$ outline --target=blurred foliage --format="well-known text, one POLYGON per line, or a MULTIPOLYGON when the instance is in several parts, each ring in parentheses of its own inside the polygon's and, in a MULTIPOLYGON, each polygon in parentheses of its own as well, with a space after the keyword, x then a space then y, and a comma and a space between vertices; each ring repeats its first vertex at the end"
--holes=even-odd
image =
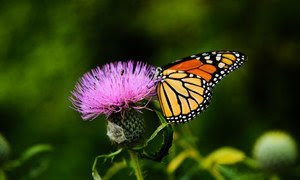
POLYGON ((239 150, 235 149, 231 147, 223 147, 214 151, 207 156, 203 161, 203 166, 209 168, 216 165, 223 165, 234 164, 244 160, 245 158, 245 157, 244 153, 239 150))
MULTIPOLYGON (((1 164, 0 165, 0 180, 5 180, 6 178, 6 173, 11 174, 21 174, 23 175, 18 175, 18 179, 24 180, 29 179, 34 179, 38 177, 44 171, 48 168, 49 162, 49 156, 45 156, 45 155, 53 150, 52 146, 47 144, 38 144, 30 147, 25 150, 24 151, 21 155, 21 156, 16 159, 11 160, 8 158, 1 164)), ((0 144, 0 148, 2 148, 2 144, 0 144)))
MULTIPOLYGON (((143 165, 145 179, 161 179, 169 176, 166 168, 172 159, 189 148, 199 150, 204 156, 223 146, 235 147, 249 155, 256 138, 265 131, 271 129, 282 129, 290 133, 299 144, 300 133, 296 124, 298 120, 294 113, 298 110, 299 86, 295 85, 300 69, 297 53, 299 49, 299 12, 296 0, 284 1, 279 0, 269 1, 202 0, 170 1, 146 0, 142 1, 134 0, 129 1, 81 0, 59 1, 32 0, 26 1, 17 0, 13 1, 0 1, 0 131, 11 145, 12 156, 20 154, 29 146, 42 142, 55 146, 55 152, 47 170, 42 173, 43 179, 86 179, 90 177, 92 163, 95 156, 115 151, 115 147, 111 145, 106 135, 106 126, 105 117, 100 117, 91 122, 83 122, 78 113, 71 110, 68 98, 78 78, 84 73, 97 66, 113 60, 143 60, 155 65, 160 66, 189 55, 201 52, 222 49, 237 50, 249 55, 249 61, 242 67, 227 77, 216 86, 210 108, 189 124, 175 127, 175 132, 179 132, 174 138, 175 144, 171 149, 170 155, 160 163, 144 160, 143 165)), ((194 160, 185 160, 172 176, 177 178, 188 179, 195 177, 213 178, 205 172, 189 168, 194 164, 194 160)), ((113 177, 134 179, 134 175, 128 171, 121 171, 121 175, 113 177)), ((159 120, 153 115, 146 115, 148 125, 155 124, 159 120)), ((10 179, 19 179, 23 172, 8 174, 10 179)), ((285 176, 296 178, 300 176, 299 169, 285 176)), ((223 172, 233 172, 235 171, 224 167, 223 172)))
POLYGON ((1 133, 0 134, 0 167, 1 167, 3 163, 9 159, 10 151, 10 146, 6 139, 3 137, 1 133))

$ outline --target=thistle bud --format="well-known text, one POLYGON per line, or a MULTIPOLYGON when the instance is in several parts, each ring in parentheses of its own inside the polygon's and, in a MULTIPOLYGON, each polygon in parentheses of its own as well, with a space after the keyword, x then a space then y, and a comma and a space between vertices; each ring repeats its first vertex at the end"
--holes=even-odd
POLYGON ((253 153, 255 158, 264 169, 273 170, 278 170, 286 168, 291 165, 296 161, 297 155, 297 150, 296 143, 292 137, 286 133, 285 132, 277 131, 269 131, 261 136, 256 142, 254 148, 253 153))
POLYGON ((140 112, 130 109, 132 110, 128 110, 124 111, 124 114, 120 113, 116 113, 111 115, 108 120, 107 130, 107 134, 111 141, 121 145, 129 146, 136 143, 140 140, 141 140, 145 132, 144 119, 140 112))

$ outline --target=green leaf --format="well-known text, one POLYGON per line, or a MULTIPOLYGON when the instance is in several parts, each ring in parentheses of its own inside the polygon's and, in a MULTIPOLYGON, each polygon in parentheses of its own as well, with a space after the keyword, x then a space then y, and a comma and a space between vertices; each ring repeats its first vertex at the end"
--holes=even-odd
POLYGON ((118 149, 117 151, 113 152, 114 153, 100 155, 95 158, 92 168, 92 175, 94 179, 95 180, 102 180, 102 179, 98 172, 96 168, 98 160, 100 159, 104 159, 105 160, 110 158, 111 159, 112 159, 117 155, 122 152, 122 149, 118 149))
POLYGON ((140 150, 144 148, 157 136, 160 131, 164 129, 167 125, 168 124, 161 124, 153 133, 147 140, 143 145, 134 147, 133 146, 132 150, 140 150))
POLYGON ((161 123, 161 124, 148 139, 144 145, 139 147, 138 147, 131 149, 139 152, 139 156, 145 158, 150 159, 156 161, 161 161, 164 156, 168 155, 169 150, 172 145, 173 137, 173 130, 171 125, 167 123, 164 117, 161 113, 161 112, 155 110, 155 111, 158 116, 161 123), (163 137, 162 143, 159 149, 155 152, 148 152, 147 153, 146 148, 151 141, 153 141, 162 130, 163 130, 162 137, 163 135, 163 137))
POLYGON ((35 179, 43 172, 48 168, 49 164, 49 162, 50 162, 48 158, 41 158, 43 159, 39 159, 37 163, 33 163, 37 165, 35 165, 28 168, 26 166, 26 173, 24 173, 22 178, 21 179, 21 180, 25 179, 23 180, 31 179, 35 179))
POLYGON ((93 170, 92 175, 94 180, 102 180, 102 179, 97 170, 95 170, 97 169, 93 170))
POLYGON ((4 171, 0 169, 0 180, 6 180, 6 176, 4 171))
POLYGON ((238 176, 239 175, 235 170, 225 166, 220 166, 222 165, 218 166, 217 167, 217 168, 220 172, 225 177, 232 179, 238 176))
POLYGON ((49 152, 53 150, 52 146, 48 144, 38 144, 28 148, 18 159, 7 162, 4 166, 4 169, 9 170, 11 170, 20 166, 25 162, 35 156, 42 153, 49 152))
POLYGON ((259 163, 255 160, 251 158, 248 157, 247 156, 243 162, 244 164, 253 169, 259 169, 260 168, 259 163))
POLYGON ((182 164, 185 159, 190 158, 196 160, 198 163, 200 160, 200 156, 198 152, 194 149, 190 149, 186 150, 180 153, 174 158, 172 160, 168 165, 167 168, 167 172, 170 174, 174 173, 178 167, 182 164))
POLYGON ((202 164, 203 166, 204 167, 210 169, 214 167, 212 166, 219 165, 228 165, 237 163, 242 161, 246 158, 245 154, 241 151, 237 149, 230 147, 223 147, 216 150, 210 154, 204 159, 202 164))
POLYGON ((0 166, 9 159, 9 155, 11 150, 10 146, 8 142, 0 132, 0 166))
POLYGON ((266 175, 262 172, 256 171, 246 171, 239 168, 235 168, 230 166, 220 165, 218 167, 217 165, 217 170, 227 179, 237 179, 235 180, 241 179, 245 180, 260 179, 268 179, 266 175))
MULTIPOLYGON (((168 124, 165 118, 160 111, 156 111, 155 109, 155 111, 158 116, 161 123, 162 124, 168 124)), ((170 125, 169 125, 170 127, 172 126, 170 125)))
POLYGON ((127 164, 125 160, 119 162, 115 162, 107 171, 103 177, 103 180, 107 180, 111 179, 114 175, 124 168, 128 167, 127 166, 127 164))
POLYGON ((22 161, 25 161, 31 158, 36 155, 41 153, 46 152, 53 150, 52 146, 51 146, 47 144, 37 144, 39 145, 35 145, 29 148, 25 151, 21 157, 22 161))

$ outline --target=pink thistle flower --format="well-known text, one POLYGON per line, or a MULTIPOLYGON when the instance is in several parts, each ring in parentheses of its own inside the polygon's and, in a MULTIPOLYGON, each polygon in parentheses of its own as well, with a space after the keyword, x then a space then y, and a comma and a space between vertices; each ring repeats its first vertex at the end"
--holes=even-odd
POLYGON ((155 88, 156 80, 154 79, 155 71, 155 67, 142 62, 129 61, 125 62, 118 61, 116 62, 107 64, 102 67, 98 67, 83 75, 83 76, 76 85, 74 91, 73 90, 71 100, 75 109, 80 112, 83 120, 94 119, 101 114, 108 116, 114 113, 120 112, 128 108, 140 109, 137 103, 145 99, 149 99, 155 95, 155 88))

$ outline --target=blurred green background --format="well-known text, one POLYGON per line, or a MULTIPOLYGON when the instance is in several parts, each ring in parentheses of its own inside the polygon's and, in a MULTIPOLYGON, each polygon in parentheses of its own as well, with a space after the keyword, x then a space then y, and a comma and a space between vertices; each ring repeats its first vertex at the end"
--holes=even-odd
MULTIPOLYGON (((177 126, 175 130, 189 128, 197 138, 197 147, 204 155, 221 146, 231 146, 241 149, 250 156, 255 139, 266 130, 281 129, 290 133, 299 144, 300 130, 296 124, 299 119, 297 115, 298 110, 299 88, 297 84, 300 70, 299 56, 299 44, 299 9, 296 5, 296 1, 264 0, 260 1, 214 0, 188 0, 184 1, 174 0, 160 1, 156 0, 132 1, 85 0, 54 1, 36 0, 26 1, 16 0, 14 1, 0 1, 0 131, 7 139, 11 146, 13 159, 28 147, 38 143, 49 143, 54 147, 48 167, 38 179, 50 180, 55 179, 91 179, 91 167, 94 157, 99 154, 108 153, 115 150, 106 136, 106 124, 104 116, 90 122, 83 122, 79 114, 70 108, 71 104, 69 100, 70 92, 82 74, 99 65, 116 60, 142 60, 157 66, 161 66, 183 57, 202 52, 216 50, 236 50, 247 54, 249 59, 245 65, 227 77, 215 87, 211 106, 195 120, 183 126, 177 126)), ((163 177, 156 169, 157 162, 146 161, 146 178, 163 177)), ((7 175, 13 179, 19 179, 23 174, 22 170, 7 175)), ((122 177, 135 178, 133 174, 127 173, 122 177)))

